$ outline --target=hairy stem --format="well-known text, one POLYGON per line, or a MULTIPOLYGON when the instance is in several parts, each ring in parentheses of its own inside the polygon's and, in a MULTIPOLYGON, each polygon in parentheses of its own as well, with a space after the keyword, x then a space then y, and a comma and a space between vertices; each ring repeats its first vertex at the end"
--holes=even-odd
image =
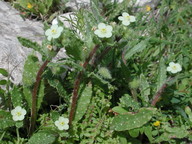
MULTIPOLYGON (((72 97, 72 101, 70 113, 69 118, 69 125, 71 125, 74 117, 75 109, 76 111, 76 106, 78 98, 78 92, 80 84, 81 79, 83 75, 83 71, 79 72, 75 81, 74 86, 72 97)), ((96 52, 99 47, 99 45, 96 45, 90 53, 88 57, 85 61, 83 65, 84 70, 87 66, 89 62, 93 56, 96 52)))
POLYGON ((162 94, 164 90, 167 86, 167 85, 168 84, 164 83, 155 95, 151 103, 152 106, 155 106, 162 94))
POLYGON ((37 94, 41 79, 42 74, 44 71, 47 65, 50 61, 46 60, 42 65, 39 70, 36 76, 36 81, 34 85, 34 87, 32 93, 32 103, 31 114, 30 127, 29 131, 29 135, 32 135, 33 131, 34 131, 36 119, 37 109, 37 94))

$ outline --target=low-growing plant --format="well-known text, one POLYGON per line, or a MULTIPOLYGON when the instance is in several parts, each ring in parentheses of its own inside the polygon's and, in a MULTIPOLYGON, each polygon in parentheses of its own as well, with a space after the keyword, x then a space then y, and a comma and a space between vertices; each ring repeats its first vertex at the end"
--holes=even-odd
MULTIPOLYGON (((7 100, 1 105, 0 118, 0 131, 2 143, 52 144, 73 144, 77 143, 84 144, 90 144, 94 143, 99 144, 125 144, 129 143, 133 144, 146 143, 187 143, 192 141, 191 131, 192 123, 192 114, 191 110, 192 102, 191 94, 192 86, 192 74, 190 62, 192 58, 191 35, 191 5, 187 5, 187 1, 176 2, 167 0, 163 0, 158 7, 158 11, 155 15, 153 10, 142 11, 135 13, 132 12, 132 7, 127 7, 129 1, 124 1, 119 4, 115 2, 112 4, 108 1, 102 5, 96 0, 92 0, 90 9, 82 9, 76 12, 77 24, 73 23, 74 27, 79 30, 78 33, 72 29, 67 28, 60 22, 56 25, 49 26, 45 21, 45 38, 41 45, 26 38, 18 37, 19 42, 24 46, 30 48, 38 52, 43 56, 40 60, 33 52, 28 56, 24 66, 22 85, 13 85, 9 80, 0 80, 1 85, 7 84, 7 90, 0 89, 0 95, 3 100, 7 100), (54 62, 53 59, 57 54, 59 50, 64 46, 67 56, 54 62)), ((9 74, 4 69, 0 69, 0 73, 7 77, 9 74)))

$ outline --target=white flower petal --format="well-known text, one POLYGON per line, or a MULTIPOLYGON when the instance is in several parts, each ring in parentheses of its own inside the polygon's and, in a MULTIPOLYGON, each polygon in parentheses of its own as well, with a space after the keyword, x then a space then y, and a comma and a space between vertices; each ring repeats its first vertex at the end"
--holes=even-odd
POLYGON ((117 18, 121 21, 123 21, 125 19, 121 16, 120 16, 117 18))
POLYGON ((52 22, 52 25, 57 25, 58 23, 58 21, 56 17, 52 22))
POLYGON ((123 25, 127 26, 131 23, 129 21, 125 20, 123 20, 122 23, 123 25))
POLYGON ((60 32, 64 31, 63 30, 63 27, 58 27, 57 31, 60 32))
POLYGON ((98 25, 98 29, 101 29, 106 28, 106 25, 103 23, 99 23, 98 25))
POLYGON ((56 25, 52 25, 51 28, 51 30, 55 30, 54 29, 56 30, 58 27, 57 23, 56 25))
POLYGON ((48 36, 51 34, 51 29, 47 29, 49 30, 46 30, 45 35, 48 36))
POLYGON ((109 25, 107 26, 106 27, 107 31, 110 31, 111 32, 113 28, 111 28, 113 27, 109 25))
POLYGON ((130 22, 135 22, 136 20, 134 16, 130 16, 130 22))
POLYGON ((171 67, 167 67, 167 71, 171 71, 172 70, 171 67))
POLYGON ((49 36, 47 38, 50 42, 52 38, 52 36, 49 36))
POLYGON ((123 12, 122 15, 124 17, 129 16, 129 14, 125 12, 123 12))
POLYGON ((169 66, 173 66, 175 63, 174 62, 170 62, 169 65, 169 66))
POLYGON ((65 125, 64 124, 63 129, 68 130, 69 129, 69 125, 65 125))
POLYGON ((57 122, 56 120, 54 124, 58 127, 59 127, 59 121, 57 119, 57 122))
POLYGON ((106 33, 105 37, 108 38, 109 38, 113 35, 111 34, 113 33, 110 32, 106 33))

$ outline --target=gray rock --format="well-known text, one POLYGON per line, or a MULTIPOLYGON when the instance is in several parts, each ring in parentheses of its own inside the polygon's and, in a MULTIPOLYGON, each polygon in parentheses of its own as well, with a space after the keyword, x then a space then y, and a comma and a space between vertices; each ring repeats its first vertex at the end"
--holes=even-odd
MULTIPOLYGON (((44 36, 43 33, 44 33, 43 28, 43 24, 39 22, 29 21, 31 20, 25 20, 20 16, 20 12, 11 7, 10 4, 2 1, 0 1, 0 68, 4 68, 5 69, 10 73, 12 78, 11 80, 16 84, 20 83, 22 80, 22 74, 24 63, 25 60, 27 56, 32 50, 24 47, 22 46, 21 45, 17 39, 18 36, 24 37, 30 39, 39 43, 41 43, 42 40, 44 36)), ((0 75, 0 79, 3 79, 2 75, 1 77, 0 75)))

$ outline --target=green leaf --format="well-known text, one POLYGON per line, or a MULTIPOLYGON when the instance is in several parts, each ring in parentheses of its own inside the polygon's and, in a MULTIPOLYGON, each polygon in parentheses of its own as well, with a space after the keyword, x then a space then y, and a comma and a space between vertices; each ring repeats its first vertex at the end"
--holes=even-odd
POLYGON ((74 121, 78 121, 83 117, 87 110, 87 108, 90 102, 92 95, 92 85, 89 84, 88 86, 84 87, 81 89, 81 93, 80 93, 78 101, 75 115, 74 120, 74 121))
POLYGON ((57 90, 58 94, 64 98, 65 98, 67 94, 62 84, 59 80, 54 79, 51 79, 47 81, 49 82, 47 83, 51 84, 49 85, 55 88, 57 90))
POLYGON ((28 104, 29 108, 33 107, 32 106, 32 93, 30 89, 31 88, 25 87, 23 85, 23 91, 24 97, 28 104))
POLYGON ((135 114, 131 114, 117 115, 113 120, 112 125, 111 123, 111 128, 112 130, 121 131, 129 130, 141 127, 142 126, 148 122, 149 121, 150 121, 156 110, 157 109, 151 108, 141 108, 139 112, 135 114))
POLYGON ((127 108, 131 108, 135 110, 139 109, 140 107, 139 103, 134 100, 130 95, 126 94, 124 95, 120 98, 120 104, 118 104, 122 107, 127 108))
POLYGON ((11 127, 15 125, 15 122, 13 120, 10 112, 5 112, 7 111, 0 110, 0 129, 4 129, 8 127, 11 127))
POLYGON ((39 69, 39 62, 37 57, 33 55, 29 55, 26 61, 25 62, 23 76, 23 85, 26 86, 32 86, 36 80, 36 76, 39 69))
POLYGON ((0 74, 1 74, 6 77, 8 76, 8 73, 5 69, 1 68, 0 69, 0 74))
POLYGON ((7 83, 7 81, 5 80, 0 80, 0 85, 6 85, 7 83))
POLYGON ((45 94, 44 93, 45 86, 44 85, 44 80, 42 79, 40 84, 38 93, 37 102, 37 111, 40 109, 41 105, 42 102, 45 94))
POLYGON ((115 106, 117 107, 112 108, 113 111, 120 114, 124 114, 128 112, 128 111, 123 108, 119 106, 115 106))
POLYGON ((35 49, 33 50, 37 51, 43 55, 42 47, 37 43, 36 42, 32 42, 31 40, 25 38, 19 37, 17 37, 20 43, 25 47, 35 49))
POLYGON ((151 143, 153 139, 152 134, 152 127, 148 126, 146 127, 144 127, 144 132, 145 134, 148 138, 151 143))
POLYGON ((135 138, 139 136, 140 129, 138 128, 130 130, 129 129, 129 133, 131 137, 135 138))
POLYGON ((98 10, 99 5, 98 1, 92 0, 91 3, 91 8, 93 15, 93 16, 97 21, 97 23, 99 23, 103 21, 104 21, 104 19, 101 15, 99 9, 98 10))
POLYGON ((185 127, 184 126, 182 127, 165 127, 164 130, 165 128, 165 133, 164 133, 157 138, 156 138, 154 142, 157 143, 159 143, 163 141, 170 141, 171 138, 176 138, 180 139, 184 138, 189 135, 189 133, 185 127))
MULTIPOLYGON (((147 47, 148 41, 149 40, 144 40, 142 41, 136 45, 132 48, 127 48, 126 52, 125 53, 125 57, 124 55, 125 60, 127 60, 133 56, 135 54, 142 51, 147 47)), ((126 46, 124 47, 129 47, 129 44, 126 46)))
POLYGON ((23 100, 23 96, 21 92, 21 89, 16 86, 15 85, 12 91, 11 90, 11 95, 12 103, 14 107, 18 106, 22 106, 23 105, 23 101, 21 100, 23 100))
POLYGON ((140 81, 141 91, 141 95, 142 99, 146 102, 149 102, 149 97, 148 97, 150 94, 150 90, 149 83, 148 83, 146 78, 142 73, 140 76, 140 81))
POLYGON ((162 58, 160 59, 159 68, 158 78, 157 85, 157 92, 159 90, 166 81, 167 76, 166 73, 166 67, 164 58, 162 58))
POLYGON ((40 131, 34 134, 29 140, 26 144, 53 144, 55 141, 57 137, 57 134, 54 132, 50 130, 48 131, 42 130, 44 131, 40 131))

